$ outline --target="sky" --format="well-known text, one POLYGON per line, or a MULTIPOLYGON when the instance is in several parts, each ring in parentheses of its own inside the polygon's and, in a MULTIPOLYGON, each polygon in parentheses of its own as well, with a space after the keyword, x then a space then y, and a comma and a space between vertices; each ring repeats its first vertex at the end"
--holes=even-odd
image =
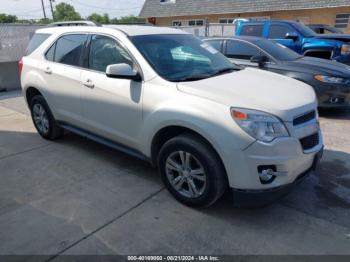
MULTIPOLYGON (((55 0, 54 5, 63 2, 73 5, 78 12, 84 17, 85 17, 92 13, 97 13, 101 14, 108 13, 111 18, 124 16, 131 15, 138 15, 141 8, 145 0, 55 0)), ((3 13, 15 15, 19 18, 28 19, 36 19, 43 18, 43 13, 42 9, 41 0, 0 0, 0 13, 3 13)), ((47 16, 51 18, 51 14, 49 0, 44 0, 45 8, 47 16)))

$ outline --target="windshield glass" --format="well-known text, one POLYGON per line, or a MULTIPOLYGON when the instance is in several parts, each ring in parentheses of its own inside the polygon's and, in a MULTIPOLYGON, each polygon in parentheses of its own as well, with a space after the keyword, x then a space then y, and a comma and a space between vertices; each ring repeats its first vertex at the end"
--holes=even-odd
POLYGON ((193 81, 211 77, 223 73, 228 73, 241 68, 233 64, 214 48, 191 35, 183 34, 162 34, 158 35, 144 35, 131 37, 131 40, 148 62, 158 74, 166 80, 175 82, 186 81, 193 81))
POLYGON ((294 25, 298 30, 304 37, 312 37, 316 36, 316 34, 313 30, 306 26, 300 23, 296 23, 298 22, 294 23, 294 25))
POLYGON ((284 46, 273 41, 265 40, 260 40, 255 43, 255 44, 271 56, 277 60, 284 61, 292 61, 301 58, 302 56, 290 49, 284 46))

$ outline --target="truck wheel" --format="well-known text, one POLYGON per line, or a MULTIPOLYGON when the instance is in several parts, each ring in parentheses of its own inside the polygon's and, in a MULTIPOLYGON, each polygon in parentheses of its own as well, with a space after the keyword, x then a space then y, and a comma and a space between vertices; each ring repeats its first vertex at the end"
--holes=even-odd
POLYGON ((208 207, 217 201, 225 192, 227 185, 227 179, 225 170, 219 157, 207 142, 197 136, 190 134, 184 134, 171 139, 163 145, 158 156, 158 167, 163 181, 166 187, 175 198, 186 205, 198 207, 208 207))
POLYGON ((38 95, 33 97, 30 103, 30 109, 33 122, 35 127, 40 135, 44 138, 48 140, 53 140, 58 138, 63 135, 63 129, 59 127, 50 110, 45 100, 41 95, 38 95))

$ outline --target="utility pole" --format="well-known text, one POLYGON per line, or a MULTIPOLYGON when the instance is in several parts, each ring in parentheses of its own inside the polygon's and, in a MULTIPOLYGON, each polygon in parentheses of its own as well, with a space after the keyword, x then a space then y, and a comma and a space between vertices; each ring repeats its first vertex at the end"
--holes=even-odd
POLYGON ((53 8, 53 4, 52 3, 56 0, 49 0, 51 9, 52 17, 55 22, 54 12, 53 8))
POLYGON ((44 4, 44 0, 41 0, 43 12, 45 20, 47 19, 45 8, 44 4))

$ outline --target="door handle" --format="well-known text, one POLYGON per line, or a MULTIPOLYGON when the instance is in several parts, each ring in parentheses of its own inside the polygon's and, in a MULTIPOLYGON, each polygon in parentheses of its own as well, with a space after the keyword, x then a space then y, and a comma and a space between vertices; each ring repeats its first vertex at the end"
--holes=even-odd
POLYGON ((50 67, 46 67, 44 70, 45 73, 50 75, 51 73, 52 75, 52 71, 50 67))
POLYGON ((91 88, 91 89, 95 87, 93 82, 91 81, 93 80, 88 79, 87 80, 83 82, 83 85, 89 88, 91 88))

